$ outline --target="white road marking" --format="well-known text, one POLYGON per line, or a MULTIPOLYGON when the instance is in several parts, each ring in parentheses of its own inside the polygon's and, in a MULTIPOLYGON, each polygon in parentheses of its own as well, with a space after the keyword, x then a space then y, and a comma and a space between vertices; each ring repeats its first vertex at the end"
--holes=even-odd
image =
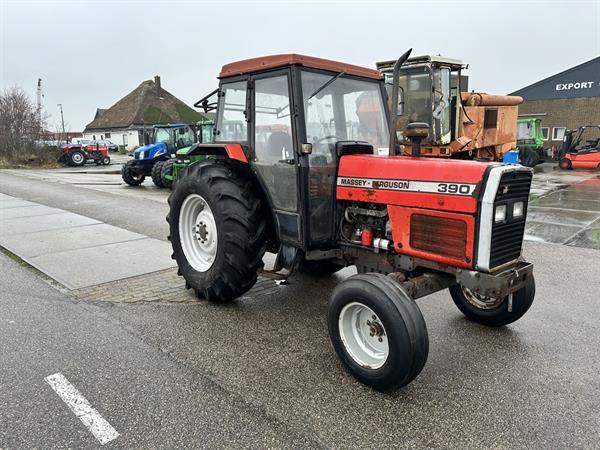
POLYGON ((60 373, 56 373, 45 378, 45 380, 74 413, 96 438, 101 444, 105 444, 117 438, 119 434, 90 404, 84 396, 60 373))

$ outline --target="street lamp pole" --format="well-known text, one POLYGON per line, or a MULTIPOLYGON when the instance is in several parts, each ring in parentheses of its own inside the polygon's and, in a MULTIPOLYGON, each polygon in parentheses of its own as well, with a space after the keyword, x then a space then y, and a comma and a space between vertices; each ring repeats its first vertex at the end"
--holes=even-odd
POLYGON ((66 135, 64 121, 63 111, 62 104, 58 104, 59 108, 60 106, 61 120, 62 125, 63 139, 67 140, 66 139, 66 135))

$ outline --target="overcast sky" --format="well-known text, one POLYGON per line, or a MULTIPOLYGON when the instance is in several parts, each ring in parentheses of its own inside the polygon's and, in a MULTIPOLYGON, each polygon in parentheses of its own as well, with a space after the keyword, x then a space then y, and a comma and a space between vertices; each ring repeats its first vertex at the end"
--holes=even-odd
POLYGON ((600 0, 570 1, 439 1, 389 2, 344 0, 340 1, 141 1, 129 0, 107 1, 27 1, 0 0, 0 89, 18 84, 34 97, 38 77, 43 79, 45 109, 51 114, 50 129, 61 120, 57 105, 62 102, 66 121, 72 130, 80 130, 92 120, 97 107, 107 108, 147 79, 159 74, 164 88, 190 105, 216 87, 218 71, 223 64, 241 59, 276 53, 301 53, 372 67, 376 61, 394 59, 411 46, 414 54, 438 54, 458 58, 469 64, 470 88, 493 93, 507 93, 600 55, 600 0))

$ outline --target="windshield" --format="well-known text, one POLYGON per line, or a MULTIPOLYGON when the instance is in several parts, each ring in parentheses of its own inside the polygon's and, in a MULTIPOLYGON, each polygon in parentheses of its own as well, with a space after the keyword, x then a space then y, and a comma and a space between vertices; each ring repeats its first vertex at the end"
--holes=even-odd
POLYGON ((520 140, 533 139, 534 137, 534 129, 530 122, 519 122, 517 125, 517 139, 520 140))
POLYGON ((376 152, 388 154, 388 129, 380 85, 375 81, 358 80, 341 76, 329 75, 307 71, 301 71, 302 86, 307 142, 313 143, 313 153, 321 153, 328 159, 332 158, 333 147, 337 141, 352 140, 366 141, 373 145, 376 152))
POLYGON ((169 143, 170 139, 169 130, 168 128, 156 128, 155 133, 155 143, 169 143))
MULTIPOLYGON (((432 123, 431 89, 432 90, 430 73, 428 67, 405 68, 401 73, 399 79, 399 100, 401 104, 401 108, 399 108, 399 118, 397 119, 396 126, 399 141, 406 141, 404 135, 406 127, 409 123, 416 122, 424 122, 428 124, 432 123)), ((392 86, 393 78, 391 74, 386 74, 386 81, 389 85, 390 91, 392 86)))

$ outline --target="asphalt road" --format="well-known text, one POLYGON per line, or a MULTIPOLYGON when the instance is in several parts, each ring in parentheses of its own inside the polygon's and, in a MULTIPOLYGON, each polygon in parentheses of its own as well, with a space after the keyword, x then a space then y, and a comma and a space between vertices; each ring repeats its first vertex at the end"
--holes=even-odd
MULTIPOLYGON (((333 287, 352 272, 351 268, 319 281, 298 275, 289 284, 268 295, 246 296, 231 305, 218 306, 202 302, 187 304, 132 304, 75 302, 2 256, 0 291, 0 447, 83 447, 100 445, 43 380, 54 373, 62 373, 121 435, 105 446, 198 447, 461 448, 600 448, 600 251, 538 242, 525 242, 524 255, 536 265, 537 296, 532 308, 520 321, 500 329, 489 329, 466 321, 444 291, 419 300, 431 339, 429 359, 421 375, 407 387, 393 394, 376 393, 346 374, 329 344, 325 320, 326 304, 333 287)), ((166 206, 156 201, 1 174, 0 192, 77 212, 129 230, 164 239, 166 206)))

